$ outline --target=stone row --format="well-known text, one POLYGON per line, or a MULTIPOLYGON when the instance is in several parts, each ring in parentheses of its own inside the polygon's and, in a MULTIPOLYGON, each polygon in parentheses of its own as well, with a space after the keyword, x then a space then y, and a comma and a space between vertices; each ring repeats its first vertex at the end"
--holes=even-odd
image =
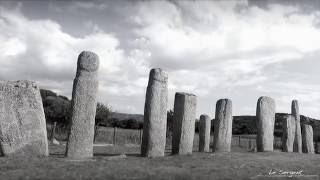
MULTIPOLYGON (((164 156, 166 133, 166 117, 167 97, 167 88, 168 76, 160 69, 151 69, 146 95, 144 121, 143 139, 141 147, 141 156, 150 157, 164 156)), ((176 154, 183 155, 192 154, 195 128, 195 118, 197 101, 197 97, 193 94, 182 92, 175 93, 174 108, 173 126, 172 143, 172 154, 176 154)), ((297 100, 292 100, 292 110, 291 115, 288 115, 283 122, 283 134, 282 141, 283 151, 288 152, 314 152, 313 145, 313 134, 311 125, 303 125, 301 131, 299 109, 297 100)), ((256 140, 257 148, 259 152, 273 151, 274 141, 275 109, 275 101, 269 97, 263 96, 258 99, 256 112, 257 122, 257 136, 256 140)), ((214 138, 212 149, 213 152, 231 152, 232 128, 233 119, 232 114, 232 103, 230 99, 219 99, 216 104, 216 108, 214 126, 214 138)), ((211 120, 208 115, 204 114, 200 116, 199 125, 199 152, 210 152, 210 144, 211 120)))
MULTIPOLYGON (((32 156, 49 156, 45 117, 38 85, 30 81, 0 81, 0 149, 3 156, 15 156, 19 155, 32 156)), ((77 159, 93 157, 93 145, 98 85, 99 58, 94 52, 84 51, 78 57, 76 75, 74 79, 71 104, 71 124, 69 128, 68 139, 65 153, 66 157, 77 159)), ((146 157, 157 157, 165 155, 167 119, 168 87, 168 75, 162 69, 151 69, 149 76, 149 80, 146 93, 144 112, 144 123, 141 147, 141 156, 146 157)), ((195 130, 197 99, 196 95, 178 91, 175 95, 174 107, 172 143, 172 154, 186 155, 192 153, 195 130)), ((311 125, 303 124, 301 129, 298 101, 293 99, 291 109, 291 115, 287 115, 283 123, 283 131, 282 144, 284 152, 314 153, 313 142, 313 131, 311 125)), ((256 112, 257 122, 257 151, 273 151, 275 112, 275 101, 269 97, 263 96, 258 99, 256 112)), ((219 99, 216 104, 214 127, 214 138, 212 152, 231 152, 231 147, 233 118, 232 113, 232 103, 230 99, 219 99)), ((210 152, 211 120, 208 115, 201 115, 199 123, 199 152, 210 152)))

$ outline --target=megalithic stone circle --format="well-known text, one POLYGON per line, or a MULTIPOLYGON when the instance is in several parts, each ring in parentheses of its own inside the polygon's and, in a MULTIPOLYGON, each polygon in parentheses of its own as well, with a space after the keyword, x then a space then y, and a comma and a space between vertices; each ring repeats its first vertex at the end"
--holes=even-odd
POLYGON ((39 88, 34 82, 23 80, 25 81, 0 81, 0 151, 2 156, 13 156, 34 157, 49 156, 46 123, 45 116, 39 88))
POLYGON ((232 130, 232 124, 233 120, 232 111, 232 101, 229 99, 221 99, 217 101, 216 106, 215 116, 214 125, 214 133, 213 148, 213 152, 230 152, 231 150, 232 130))
POLYGON ((166 73, 162 70, 158 68, 159 69, 151 69, 149 76, 149 80, 146 92, 146 95, 144 111, 144 123, 142 140, 141 149, 141 155, 144 157, 155 157, 164 156, 165 151, 167 118, 167 112, 168 90, 168 77, 166 73))
POLYGON ((282 150, 285 152, 293 152, 293 145, 295 136, 295 132, 296 128, 295 121, 294 117, 291 115, 286 115, 286 116, 283 122, 282 123, 283 128, 282 145, 282 150))
POLYGON ((302 152, 304 153, 308 153, 312 154, 314 153, 314 149, 313 134, 313 129, 311 125, 306 124, 302 124, 302 152))
POLYGON ((256 112, 257 124, 257 136, 256 141, 257 147, 257 151, 261 152, 268 151, 273 151, 274 130, 275 116, 275 102, 272 98, 264 96, 258 99, 256 112))
POLYGON ((209 152, 210 150, 210 138, 211 124, 211 120, 209 116, 205 114, 203 114, 200 116, 199 125, 199 152, 209 152))
POLYGON ((187 93, 182 92, 178 92, 175 94, 174 109, 174 119, 173 126, 172 149, 172 154, 179 154, 181 155, 192 154, 195 129, 195 118, 196 112, 197 98, 195 95, 187 93))
POLYGON ((294 142, 293 151, 295 152, 302 153, 302 145, 301 128, 300 120, 299 107, 297 99, 292 101, 291 110, 291 114, 294 116, 295 120, 295 125, 296 129, 294 142))
POLYGON ((84 158, 89 158, 93 156, 93 148, 94 130, 96 110, 96 99, 98 88, 98 79, 99 57, 95 53, 87 51, 82 51, 78 57, 76 77, 74 78, 71 106, 71 125, 67 143, 66 154, 67 157, 79 159, 84 158))

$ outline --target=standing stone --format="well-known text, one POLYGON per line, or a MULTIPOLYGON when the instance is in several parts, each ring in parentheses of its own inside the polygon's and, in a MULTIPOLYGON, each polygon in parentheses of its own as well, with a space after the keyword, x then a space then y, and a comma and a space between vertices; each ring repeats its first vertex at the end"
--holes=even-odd
POLYGON ((272 98, 264 96, 258 99, 257 106, 256 114, 257 120, 257 136, 256 140, 257 144, 257 151, 261 152, 268 151, 273 151, 274 130, 275 116, 275 102, 272 98))
POLYGON ((287 115, 282 123, 283 128, 282 145, 282 150, 285 152, 293 152, 293 146, 295 135, 295 120, 293 116, 291 115, 287 115))
POLYGON ((295 129, 296 127, 295 136, 293 150, 295 152, 302 153, 302 145, 301 130, 300 119, 299 108, 298 101, 293 99, 291 109, 291 114, 294 116, 295 120, 295 129))
POLYGON ((216 104, 216 108, 214 126, 214 135, 213 152, 230 152, 231 150, 232 130, 232 123, 233 119, 232 114, 232 101, 229 99, 219 99, 216 104))
POLYGON ((302 149, 303 153, 309 153, 313 154, 314 153, 314 149, 313 134, 313 130, 311 125, 303 124, 302 125, 302 149))
POLYGON ((207 115, 202 115, 200 116, 199 125, 199 151, 202 152, 209 152, 210 148, 210 136, 211 124, 211 120, 209 116, 207 115))
POLYGON ((144 124, 142 140, 141 149, 141 155, 145 157, 153 157, 164 156, 166 139, 167 110, 168 89, 167 85, 168 81, 168 76, 163 70, 159 69, 152 69, 150 72, 148 85, 147 87, 145 103, 144 116, 144 124))
POLYGON ((315 152, 316 154, 320 154, 320 142, 316 142, 315 145, 315 152))
POLYGON ((78 59, 76 76, 74 80, 73 87, 71 106, 71 126, 68 139, 66 151, 66 156, 72 158, 87 158, 93 156, 93 149, 94 131, 96 108, 96 96, 98 88, 98 79, 97 79, 99 64, 99 59, 97 55, 92 52, 84 51, 79 55, 78 59))
POLYGON ((48 156, 49 153, 48 148, 47 134, 45 117, 39 88, 34 82, 28 81, 0 81, 0 143, 1 149, 0 151, 3 156, 48 156))
POLYGON ((192 153, 194 136, 195 130, 195 119, 197 99, 196 95, 180 92, 175 93, 174 112, 173 132, 172 143, 172 154, 178 154, 183 155, 192 153))

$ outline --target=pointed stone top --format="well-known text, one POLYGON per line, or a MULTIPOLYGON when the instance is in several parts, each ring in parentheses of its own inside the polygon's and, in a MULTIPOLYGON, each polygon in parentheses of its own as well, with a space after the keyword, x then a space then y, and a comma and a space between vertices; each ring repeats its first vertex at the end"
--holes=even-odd
POLYGON ((149 78, 150 80, 154 80, 162 82, 167 82, 168 80, 168 76, 166 72, 160 68, 153 68, 155 69, 151 69, 150 72, 149 78))
POLYGON ((261 96, 258 100, 258 102, 263 101, 272 102, 270 103, 275 103, 274 99, 270 97, 266 96, 261 96))
POLYGON ((299 114, 299 107, 298 100, 292 100, 291 109, 291 113, 294 115, 299 114))
POLYGON ((82 51, 78 57, 78 62, 77 66, 78 70, 82 70, 90 72, 94 72, 98 70, 99 66, 99 59, 98 55, 92 52, 88 51, 82 51))
POLYGON ((298 100, 294 99, 293 101, 292 99, 292 105, 298 106, 298 100))
POLYGON ((206 114, 201 114, 200 117, 200 119, 204 118, 202 119, 208 119, 210 117, 206 114))
POLYGON ((231 102, 231 99, 224 98, 226 99, 220 99, 217 101, 226 101, 231 102))

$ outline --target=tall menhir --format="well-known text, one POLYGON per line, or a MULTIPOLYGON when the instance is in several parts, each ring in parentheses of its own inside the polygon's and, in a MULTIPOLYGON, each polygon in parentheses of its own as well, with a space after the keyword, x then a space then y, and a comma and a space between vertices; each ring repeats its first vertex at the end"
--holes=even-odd
POLYGON ((144 114, 144 124, 142 141, 141 148, 141 155, 145 157, 155 157, 164 156, 166 137, 167 112, 168 90, 167 85, 168 81, 168 77, 166 73, 162 70, 158 68, 159 69, 151 69, 149 76, 149 80, 146 93, 145 105, 144 114))
POLYGON ((274 132, 275 116, 275 102, 272 98, 264 96, 263 96, 258 99, 256 112, 257 122, 257 139, 256 137, 257 150, 258 152, 273 151, 274 132))
POLYGON ((210 138, 211 124, 211 120, 209 116, 205 114, 203 114, 200 116, 199 123, 199 152, 209 152, 210 150, 210 138))
POLYGON ((216 104, 216 108, 214 126, 214 135, 213 152, 229 152, 231 151, 232 131, 233 115, 232 117, 232 101, 229 99, 219 99, 216 104))
POLYGON ((172 154, 184 155, 188 154, 192 154, 195 129, 196 110, 197 100, 197 96, 193 94, 182 92, 176 92, 175 96, 174 105, 174 120, 173 124, 172 145, 172 154))
POLYGON ((84 51, 78 56, 77 69, 76 76, 74 80, 72 96, 71 109, 72 116, 71 117, 71 126, 69 134, 66 152, 66 156, 72 158, 88 158, 93 156, 93 147, 94 129, 96 110, 96 96, 98 88, 98 79, 97 79, 99 64, 99 59, 97 55, 92 52, 84 51))
POLYGON ((299 107, 297 99, 292 101, 291 110, 291 114, 293 115, 295 122, 295 135, 293 147, 293 152, 303 153, 302 152, 302 144, 301 127, 300 120, 299 107))

